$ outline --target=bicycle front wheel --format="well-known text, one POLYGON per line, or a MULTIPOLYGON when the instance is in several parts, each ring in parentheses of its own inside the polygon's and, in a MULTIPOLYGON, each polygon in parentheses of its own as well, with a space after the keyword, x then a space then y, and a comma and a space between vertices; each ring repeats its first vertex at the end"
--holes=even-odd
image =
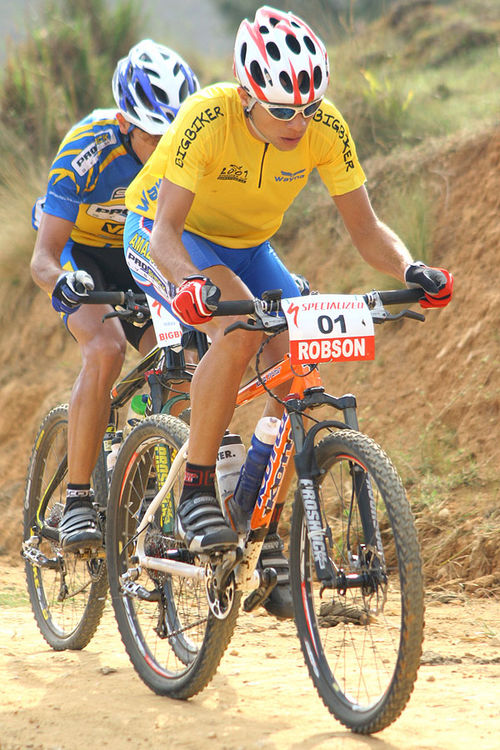
MULTIPOLYGON (((158 694, 180 699, 190 698, 204 688, 212 678, 233 633, 237 617, 240 595, 235 591, 223 617, 216 616, 209 606, 204 577, 170 575, 150 569, 139 569, 134 558, 137 526, 147 511, 151 501, 165 481, 173 461, 188 437, 190 428, 182 421, 169 415, 155 415, 145 419, 131 431, 120 451, 114 471, 108 507, 107 540, 108 573, 113 606, 121 637, 135 670, 148 687, 158 694)), ((181 466, 172 488, 151 520, 145 534, 145 551, 149 557, 174 559, 197 568, 203 565, 198 557, 190 553, 174 536, 175 515, 184 479, 185 461, 181 466)))
POLYGON ((327 437, 315 447, 316 460, 321 473, 318 482, 322 526, 337 582, 333 589, 323 589, 317 579, 302 500, 298 493, 293 508, 290 544, 291 581, 297 628, 306 663, 318 693, 329 710, 339 721, 354 731, 367 734, 379 731, 394 721, 402 711, 412 691, 420 661, 424 618, 423 580, 419 547, 412 515, 402 484, 390 460, 378 445, 358 432, 343 430, 327 437))
MULTIPOLYGON (((107 592, 107 579, 105 563, 102 559, 65 552, 60 545, 58 527, 64 509, 67 469, 67 439, 68 405, 60 405, 49 412, 42 422, 33 447, 28 472, 25 495, 23 552, 28 592, 34 616, 42 636, 54 650, 82 649, 89 643, 99 624, 105 604, 107 592)), ((92 478, 97 498, 106 489, 106 475, 101 456, 92 478)))

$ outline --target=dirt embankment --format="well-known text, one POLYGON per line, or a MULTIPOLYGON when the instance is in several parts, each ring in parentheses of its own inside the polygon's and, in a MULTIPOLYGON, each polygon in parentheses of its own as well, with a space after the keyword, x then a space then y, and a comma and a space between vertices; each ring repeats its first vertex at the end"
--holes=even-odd
MULTIPOLYGON (((500 231, 500 129, 426 147, 379 164, 368 165, 369 187, 375 199, 393 179, 416 179, 427 188, 436 218, 430 257, 433 264, 450 268, 455 274, 455 298, 447 309, 429 312, 425 325, 407 321, 377 329, 377 358, 374 364, 330 368, 328 385, 333 392, 355 391, 360 408, 361 427, 383 445, 397 464, 412 495, 412 485, 421 489, 423 479, 416 469, 428 464, 426 481, 428 503, 416 505, 428 581, 436 585, 453 580, 485 594, 499 588, 500 553, 496 539, 500 525, 497 470, 500 464, 499 413, 500 297, 497 266, 500 231)), ((0 554, 17 560, 21 536, 22 498, 26 468, 36 427, 45 410, 67 398, 79 365, 76 346, 62 329, 47 300, 26 277, 21 288, 3 283, 5 305, 1 314, 2 348, 0 355, 0 509, 4 520, 0 554)), ((356 267, 352 289, 363 290, 364 266, 349 249, 340 259, 332 256, 331 239, 321 248, 332 222, 331 202, 326 196, 320 200, 309 223, 289 242, 284 254, 290 267, 303 267, 313 245, 317 251, 311 273, 312 283, 326 292, 335 290, 335 263, 356 267)), ((249 417, 237 417, 237 421, 249 428, 249 417)))

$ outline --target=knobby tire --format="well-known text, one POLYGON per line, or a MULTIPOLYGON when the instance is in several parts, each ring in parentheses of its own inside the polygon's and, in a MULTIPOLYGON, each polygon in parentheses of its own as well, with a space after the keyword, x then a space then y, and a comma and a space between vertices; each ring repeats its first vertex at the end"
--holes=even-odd
POLYGON ((343 724, 356 732, 368 734, 379 731, 393 722, 403 710, 412 692, 420 661, 424 619, 424 601, 421 559, 412 513, 401 482, 394 467, 382 449, 366 436, 350 430, 341 430, 325 438, 315 448, 316 461, 321 473, 318 480, 323 528, 328 541, 329 555, 338 571, 354 575, 365 574, 366 588, 325 589, 321 593, 312 558, 302 500, 297 492, 293 508, 290 541, 291 580, 297 630, 305 660, 315 687, 329 711, 343 724), (367 538, 362 526, 357 498, 368 485, 381 536, 381 544, 367 538))
MULTIPOLYGON (((67 471, 61 467, 67 452, 68 405, 60 405, 49 412, 42 421, 32 449, 26 484, 24 506, 24 541, 32 539, 40 551, 50 562, 52 566, 39 566, 26 559, 25 568, 28 592, 34 616, 43 638, 56 651, 68 649, 75 650, 83 649, 91 640, 98 626, 104 609, 107 593, 107 578, 105 561, 97 558, 84 559, 78 554, 64 552, 58 540, 57 527, 65 502, 67 471), (57 480, 54 484, 43 519, 37 517, 40 500, 57 471, 57 480), (39 534, 42 520, 49 521, 53 530, 52 539, 39 534)), ((100 505, 104 507, 106 503, 106 475, 102 453, 92 477, 92 485, 100 505)))
MULTIPOLYGON (((236 593, 226 619, 218 619, 210 611, 203 581, 179 577, 143 569, 135 582, 148 592, 155 592, 156 601, 148 601, 124 590, 122 576, 134 566, 134 536, 139 520, 147 510, 148 498, 154 496, 165 481, 171 462, 189 436, 189 427, 180 419, 167 415, 154 415, 144 419, 131 432, 121 447, 111 483, 108 511, 107 559, 111 597, 120 634, 127 652, 138 675, 151 690, 158 694, 180 699, 192 697, 207 685, 215 673, 235 628, 240 597, 236 593)), ((175 514, 183 484, 185 463, 183 463, 172 489, 146 531, 145 545, 147 555, 157 557, 179 555, 184 562, 200 565, 199 559, 188 553, 183 544, 176 540, 173 531, 175 514)))

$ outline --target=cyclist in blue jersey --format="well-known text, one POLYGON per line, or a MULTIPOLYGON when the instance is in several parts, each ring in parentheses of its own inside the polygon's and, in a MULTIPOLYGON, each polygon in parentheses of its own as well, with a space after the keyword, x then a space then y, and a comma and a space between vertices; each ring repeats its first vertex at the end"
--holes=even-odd
POLYGON ((142 353, 147 353, 155 343, 150 322, 141 329, 113 318, 102 322, 103 316, 112 309, 104 305, 80 306, 81 296, 89 290, 131 289, 138 291, 123 257, 123 229, 126 216, 124 197, 126 188, 153 152, 160 138, 175 117, 182 102, 199 87, 196 76, 184 60, 171 49, 147 39, 140 42, 117 64, 112 83, 113 94, 118 109, 95 110, 72 128, 64 138, 50 170, 46 196, 35 203, 34 224, 38 231, 30 268, 34 281, 51 296, 53 307, 61 316, 80 348, 82 365, 70 398, 68 428, 68 480, 65 510, 59 528, 63 548, 67 550, 101 546, 102 534, 93 504, 90 480, 110 414, 110 390, 122 367, 127 341, 142 353))

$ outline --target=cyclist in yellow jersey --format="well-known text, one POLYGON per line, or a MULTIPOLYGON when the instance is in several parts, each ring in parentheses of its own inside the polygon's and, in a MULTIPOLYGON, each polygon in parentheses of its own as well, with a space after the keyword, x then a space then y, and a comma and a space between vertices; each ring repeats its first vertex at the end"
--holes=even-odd
MULTIPOLYGON (((200 364, 191 385, 191 426, 187 470, 176 522, 177 535, 195 552, 235 548, 239 537, 227 523, 215 498, 214 470, 218 447, 232 416, 240 380, 261 342, 257 333, 238 330, 225 338, 224 329, 237 319, 211 317, 218 300, 258 297, 265 289, 282 288, 285 298, 300 294, 294 280, 269 243, 287 209, 306 182, 311 171, 316 167, 362 258, 375 268, 397 279, 424 288, 427 306, 444 306, 452 296, 452 278, 449 272, 415 263, 402 240, 375 216, 348 126, 334 105, 324 98, 329 80, 328 56, 321 40, 299 17, 264 5, 256 13, 254 21, 242 21, 235 40, 234 69, 237 85, 223 84, 205 88, 187 101, 150 160, 126 192, 128 212, 124 236, 126 260, 138 284, 161 299, 168 299, 165 278, 179 287, 171 305, 181 319, 204 330, 212 340, 211 348, 200 364)), ((287 566, 275 523, 262 547, 260 565, 279 568, 278 584, 263 606, 279 617, 293 616, 287 566)), ((278 360, 288 348, 283 336, 272 339, 263 352, 264 366, 278 360)), ((280 416, 275 400, 266 404, 266 414, 280 416)))
POLYGON ((80 306, 81 294, 94 287, 100 290, 135 288, 123 255, 123 232, 126 210, 124 204, 125 190, 154 150, 161 136, 173 120, 182 101, 199 87, 196 76, 178 54, 164 46, 147 39, 136 44, 116 66, 112 86, 117 109, 96 110, 74 126, 64 138, 50 170, 46 197, 37 201, 34 224, 38 231, 31 266, 34 281, 52 297, 52 303, 80 347, 82 367, 71 394, 68 424, 68 483, 64 513, 59 529, 60 541, 66 550, 98 547, 102 541, 102 533, 92 501, 90 478, 97 459, 110 412, 110 390, 122 367, 127 340, 144 354, 155 344, 152 327, 139 328, 113 319, 102 321, 104 314, 112 310, 108 305, 80 306))

